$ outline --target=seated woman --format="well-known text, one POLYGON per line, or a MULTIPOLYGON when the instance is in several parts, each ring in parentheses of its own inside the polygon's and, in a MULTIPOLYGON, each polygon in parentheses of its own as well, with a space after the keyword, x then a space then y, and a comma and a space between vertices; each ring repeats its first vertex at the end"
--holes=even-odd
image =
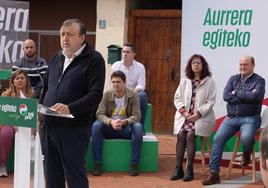
POLYGON ((213 111, 213 107, 215 103, 216 97, 216 89, 215 84, 211 76, 209 69, 208 64, 203 56, 195 54, 190 58, 188 62, 185 70, 187 78, 183 78, 180 83, 176 91, 174 99, 174 103, 177 110, 175 115, 174 128, 174 133, 177 134, 176 156, 177 158, 175 171, 174 171, 169 179, 174 180, 183 179, 183 181, 190 181, 194 178, 193 167, 193 163, 196 151, 196 135, 207 137, 209 137, 213 129, 215 122, 215 116, 213 111), (183 166, 182 167, 186 145, 187 147, 187 163, 186 172, 184 175, 183 166))
MULTIPOLYGON (((20 98, 22 93, 25 97, 29 98, 33 96, 33 90, 32 90, 28 75, 26 74, 28 73, 23 70, 16 70, 12 75, 10 81, 10 85, 8 89, 2 93, 2 97, 3 96, 17 97, 20 98)), ((14 137, 15 129, 13 126, 10 126, 0 125, 0 177, 6 177, 8 176, 7 171, 7 165, 8 155, 10 151, 14 137)))

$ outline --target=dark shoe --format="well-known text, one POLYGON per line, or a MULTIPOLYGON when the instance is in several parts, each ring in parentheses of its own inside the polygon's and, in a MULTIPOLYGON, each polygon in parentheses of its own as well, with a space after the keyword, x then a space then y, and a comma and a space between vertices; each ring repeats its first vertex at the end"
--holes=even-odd
POLYGON ((202 182, 203 185, 210 185, 220 183, 220 180, 219 173, 210 172, 209 176, 204 180, 202 182))
POLYGON ((96 176, 100 176, 102 172, 101 167, 101 163, 95 163, 94 166, 92 173, 92 175, 96 176))
POLYGON ((184 178, 183 176, 183 181, 191 181, 194 177, 194 175, 193 168, 187 168, 186 171, 184 178))
POLYGON ((178 180, 183 178, 184 177, 184 173, 182 168, 176 168, 174 172, 171 174, 170 179, 171 180, 178 180))
POLYGON ((138 176, 139 175, 138 168, 138 164, 131 164, 131 168, 129 172, 129 176, 138 176))
POLYGON ((242 158, 240 164, 243 168, 244 167, 247 166, 250 162, 250 155, 252 154, 243 152, 242 158))

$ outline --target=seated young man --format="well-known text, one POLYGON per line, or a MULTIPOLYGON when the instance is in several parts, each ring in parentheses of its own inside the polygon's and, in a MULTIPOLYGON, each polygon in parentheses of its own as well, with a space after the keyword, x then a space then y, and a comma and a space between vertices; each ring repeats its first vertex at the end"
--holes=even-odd
POLYGON ((114 71, 111 76, 112 85, 112 89, 106 92, 104 95, 96 113, 97 121, 95 121, 92 127, 92 144, 93 152, 94 168, 92 173, 94 176, 98 176, 102 173, 101 168, 102 158, 101 160, 102 152, 102 144, 104 138, 109 139, 115 139, 119 138, 124 139, 132 139, 132 145, 131 168, 129 174, 131 176, 138 176, 138 166, 143 136, 143 128, 140 122, 140 107, 139 98, 137 94, 126 87, 126 77, 124 73, 120 71, 114 71))

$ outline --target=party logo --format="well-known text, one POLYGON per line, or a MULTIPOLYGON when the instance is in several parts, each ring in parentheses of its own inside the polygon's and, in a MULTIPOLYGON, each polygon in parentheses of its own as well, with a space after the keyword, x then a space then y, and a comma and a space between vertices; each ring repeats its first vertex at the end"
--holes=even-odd
POLYGON ((23 116, 25 116, 27 114, 28 110, 28 108, 26 104, 21 104, 19 107, 19 113, 23 116))

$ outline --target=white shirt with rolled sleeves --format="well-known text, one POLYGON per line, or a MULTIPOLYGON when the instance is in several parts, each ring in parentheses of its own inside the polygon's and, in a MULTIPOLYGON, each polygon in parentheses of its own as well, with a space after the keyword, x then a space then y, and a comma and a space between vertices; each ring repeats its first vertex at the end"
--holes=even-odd
POLYGON ((118 70, 124 72, 126 76, 127 87, 132 90, 137 90, 144 91, 145 89, 146 84, 145 75, 145 69, 144 65, 134 60, 133 61, 132 65, 128 68, 123 62, 124 61, 118 61, 113 64, 111 68, 113 72, 118 70))

